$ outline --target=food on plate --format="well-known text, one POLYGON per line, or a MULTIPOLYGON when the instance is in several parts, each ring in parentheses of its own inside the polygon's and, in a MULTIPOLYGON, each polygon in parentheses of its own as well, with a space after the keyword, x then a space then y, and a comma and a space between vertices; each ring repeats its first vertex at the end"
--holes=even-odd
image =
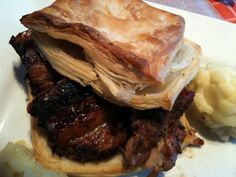
POLYGON ((115 175, 141 168, 152 168, 157 173, 163 170, 169 170, 174 166, 177 156, 186 145, 202 145, 203 141, 195 135, 195 130, 190 127, 184 115, 185 110, 193 102, 194 92, 184 88, 195 76, 199 68, 201 53, 201 48, 189 40, 183 39, 184 29, 184 21, 182 17, 152 7, 140 0, 126 1, 116 0, 112 1, 58 0, 50 6, 22 17, 21 22, 30 29, 12 37, 10 43, 19 55, 26 70, 26 77, 29 87, 29 102, 27 110, 32 117, 32 144, 36 159, 46 167, 58 170, 70 174, 84 174, 115 175))
POLYGON ((36 161, 34 156, 32 150, 27 147, 21 142, 14 143, 10 142, 9 142, 0 153, 0 176, 5 177, 16 177, 14 176, 25 177, 67 177, 67 175, 60 172, 56 172, 50 169, 47 169, 42 166, 38 161, 36 161))
POLYGON ((154 8, 139 0, 131 1, 107 1, 90 1, 67 0, 63 1, 57 1, 49 7, 25 16, 20 20, 24 25, 33 30, 33 37, 36 44, 40 51, 47 59, 54 69, 63 75, 83 85, 89 85, 101 96, 110 101, 123 105, 128 105, 140 109, 147 109, 159 107, 170 110, 172 107, 176 98, 181 91, 197 73, 200 60, 201 50, 199 46, 188 40, 183 38, 184 30, 184 20, 182 17, 154 8), (83 50, 84 56, 79 56, 77 51, 83 50))
POLYGON ((194 102, 197 109, 202 115, 201 120, 217 134, 223 141, 227 141, 231 137, 236 139, 236 71, 227 66, 225 66, 214 64, 209 64, 201 68, 196 78, 191 85, 195 91, 195 95, 194 102))

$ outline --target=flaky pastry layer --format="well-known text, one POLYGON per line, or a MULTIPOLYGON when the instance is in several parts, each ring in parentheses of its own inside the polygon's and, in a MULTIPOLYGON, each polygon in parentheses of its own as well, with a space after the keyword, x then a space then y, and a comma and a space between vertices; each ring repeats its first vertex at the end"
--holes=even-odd
MULTIPOLYGON (((29 28, 42 32, 46 32, 51 36, 55 38, 67 40, 82 46, 92 59, 95 55, 88 44, 93 45, 104 52, 107 61, 112 56, 128 67, 139 72, 149 78, 153 78, 157 81, 164 82, 171 63, 183 40, 184 26, 184 19, 179 16, 150 6, 141 0, 58 0, 50 6, 41 10, 25 16, 20 21, 29 28)), ((110 70, 114 67, 110 65, 110 70)))
MULTIPOLYGON (((115 65, 116 68, 121 68, 121 71, 130 73, 127 77, 116 73, 115 71, 109 70, 104 63, 104 59, 93 61, 85 52, 85 56, 81 56, 81 51, 79 51, 78 46, 72 43, 61 40, 57 40, 45 34, 33 32, 33 39, 39 50, 45 57, 56 71, 65 76, 83 85, 90 85, 101 96, 108 100, 116 103, 120 105, 127 105, 137 109, 148 109, 161 107, 170 111, 177 97, 182 90, 195 76, 199 68, 201 54, 201 50, 199 46, 189 40, 185 40, 184 44, 183 44, 175 57, 171 66, 171 71, 166 82, 162 84, 158 82, 145 79, 144 77, 136 75, 131 70, 127 70, 117 63, 113 62, 108 63, 109 66, 115 65)), ((105 54, 98 50, 100 56, 105 54)), ((95 50, 97 49, 90 46, 95 50)))

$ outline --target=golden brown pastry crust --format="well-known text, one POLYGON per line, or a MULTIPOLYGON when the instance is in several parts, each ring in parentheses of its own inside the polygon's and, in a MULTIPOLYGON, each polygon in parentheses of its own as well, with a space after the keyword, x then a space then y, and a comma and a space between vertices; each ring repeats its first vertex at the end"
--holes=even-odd
MULTIPOLYGON (((162 82, 164 81, 170 64, 175 54, 182 43, 184 28, 184 21, 182 17, 152 7, 140 0, 113 0, 115 1, 105 0, 100 1, 94 0, 58 0, 50 6, 46 8, 23 17, 21 21, 24 25, 35 30, 47 33, 55 38, 66 39, 71 42, 75 42, 72 38, 76 36, 84 40, 97 44, 97 46, 102 46, 101 50, 105 50, 105 53, 110 53, 116 57, 119 60, 127 64, 131 67, 135 68, 146 76, 162 82), (63 37, 55 33, 64 33, 63 37)), ((82 47, 86 49, 84 46, 79 43, 82 47)))
POLYGON ((54 4, 40 11, 35 12, 22 18, 22 23, 34 31, 46 33, 53 39, 59 39, 62 41, 68 41, 83 48, 86 55, 87 65, 79 60, 59 51, 60 47, 56 46, 57 42, 37 39, 35 41, 41 51, 56 70, 63 75, 84 85, 91 85, 98 94, 110 101, 123 105, 127 105, 139 109, 148 109, 161 107, 170 111, 177 96, 180 92, 190 81, 195 76, 198 69, 200 56, 200 47, 191 42, 186 43, 195 50, 189 58, 195 58, 186 67, 175 72, 175 78, 170 82, 169 77, 170 70, 178 52, 186 42, 183 43, 184 22, 182 17, 154 8, 139 0, 115 0, 111 1, 107 0, 101 1, 89 0, 57 0, 54 4), (71 62, 65 63, 64 58, 71 62), (58 55, 64 56, 61 59, 58 55), (186 75, 183 78, 180 74, 186 75), (88 72, 84 72, 87 67, 88 72), (145 92, 143 90, 152 90, 145 92))

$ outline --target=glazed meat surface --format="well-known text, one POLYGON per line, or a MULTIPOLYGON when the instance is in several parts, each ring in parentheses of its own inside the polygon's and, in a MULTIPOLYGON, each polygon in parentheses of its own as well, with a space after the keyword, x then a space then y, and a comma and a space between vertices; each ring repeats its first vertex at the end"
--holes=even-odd
POLYGON ((52 116, 47 119, 42 125, 47 131, 51 145, 53 149, 57 154, 66 156, 83 162, 87 161, 103 159, 107 157, 112 153, 117 151, 118 147, 122 147, 126 143, 129 136, 128 127, 129 123, 127 118, 130 117, 130 113, 131 113, 129 109, 119 107, 102 100, 96 96, 89 96, 76 103, 69 106, 63 108, 58 111, 52 116))
POLYGON ((51 116, 49 115, 54 115, 57 110, 63 107, 65 107, 69 105, 77 103, 77 102, 82 100, 87 97, 90 96, 94 95, 90 89, 86 87, 84 87, 78 84, 77 83, 66 78, 63 78, 55 84, 55 86, 45 92, 43 92, 36 97, 28 106, 28 111, 32 116, 37 117, 42 117, 40 118, 51 116))
POLYGON ((26 77, 28 80, 31 87, 31 92, 34 96, 48 89, 52 88, 59 79, 61 79, 61 76, 51 68, 51 66, 46 62, 45 61, 37 51, 31 37, 31 32, 29 29, 28 31, 20 33, 16 36, 17 37, 12 36, 9 43, 11 44, 20 57, 22 62, 26 69, 26 77))
POLYGON ((38 125, 46 130, 49 142, 52 148, 53 152, 61 156, 65 156, 83 162, 104 159, 112 153, 117 151, 119 147, 122 147, 126 142, 129 136, 128 133, 128 123, 126 123, 129 119, 131 111, 127 108, 123 108, 103 100, 90 91, 90 89, 79 85, 74 82, 67 79, 62 79, 51 89, 39 95, 28 105, 28 112, 33 116, 38 118, 38 125))

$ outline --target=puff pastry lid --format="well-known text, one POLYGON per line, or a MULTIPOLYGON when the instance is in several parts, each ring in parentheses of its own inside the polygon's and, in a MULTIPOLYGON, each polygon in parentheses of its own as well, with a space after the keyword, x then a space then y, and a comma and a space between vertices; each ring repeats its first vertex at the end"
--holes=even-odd
POLYGON ((48 29, 52 29, 55 31, 79 36, 85 39, 98 43, 123 62, 127 63, 127 65, 140 71, 148 78, 153 78, 158 81, 164 82, 169 66, 182 42, 184 30, 184 19, 177 15, 152 7, 140 0, 57 0, 50 6, 23 17, 21 21, 25 26, 43 32, 48 32, 48 29))

